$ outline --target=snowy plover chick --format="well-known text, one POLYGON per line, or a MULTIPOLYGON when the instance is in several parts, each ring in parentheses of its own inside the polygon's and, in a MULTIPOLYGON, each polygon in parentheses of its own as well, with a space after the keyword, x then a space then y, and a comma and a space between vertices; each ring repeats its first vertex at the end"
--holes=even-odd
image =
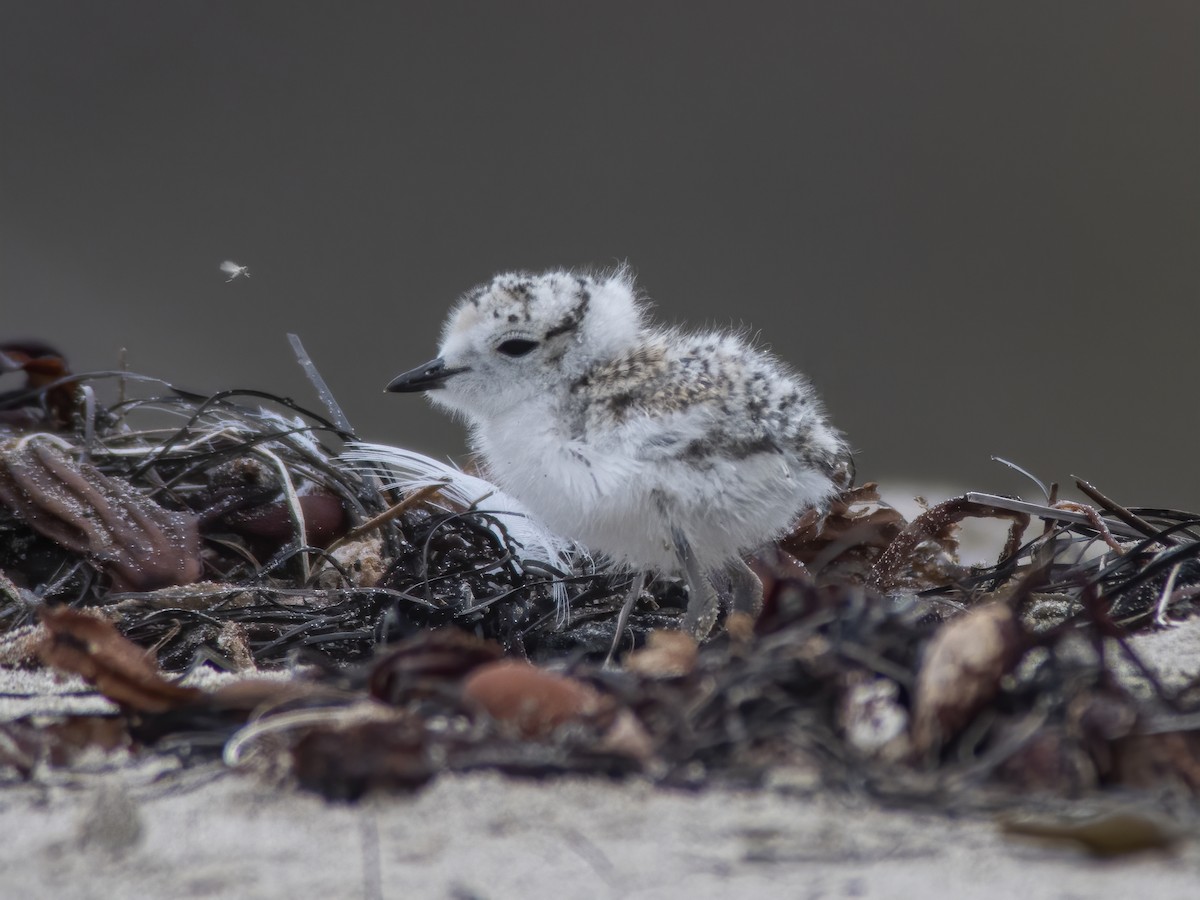
POLYGON ((784 533, 804 509, 823 506, 852 476, 852 460, 843 438, 827 421, 818 397, 805 379, 738 335, 724 332, 689 333, 650 325, 629 273, 623 268, 610 275, 590 276, 565 271, 503 274, 463 295, 448 317, 437 358, 392 380, 389 392, 429 392, 431 401, 465 418, 488 477, 539 515, 549 527, 638 574, 616 630, 618 640, 648 571, 683 574, 690 594, 683 628, 698 640, 706 636, 717 616, 718 592, 730 591, 733 610, 755 615, 761 606, 761 585, 741 556, 784 533))

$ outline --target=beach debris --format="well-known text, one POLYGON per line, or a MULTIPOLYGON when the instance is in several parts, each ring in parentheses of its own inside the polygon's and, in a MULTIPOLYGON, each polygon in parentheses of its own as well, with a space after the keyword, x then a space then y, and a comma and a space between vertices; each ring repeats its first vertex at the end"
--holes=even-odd
POLYGON ((957 734, 980 710, 1001 692, 1001 680, 1019 661, 1023 647, 1022 636, 1017 617, 1007 603, 997 602, 976 607, 941 627, 929 642, 917 674, 913 704, 912 736, 916 750, 922 754, 938 749, 957 734))
POLYGON ((480 667, 504 658, 503 648, 496 642, 482 639, 456 628, 443 628, 419 633, 401 641, 379 654, 372 664, 367 682, 371 696, 383 702, 398 706, 414 698, 440 694, 448 684, 456 684, 480 667))
POLYGON ((41 659, 46 666, 81 676, 107 697, 125 708, 142 713, 161 713, 198 700, 201 694, 198 690, 179 686, 161 676, 152 654, 120 635, 111 623, 92 615, 67 608, 43 608, 40 618, 46 628, 46 638, 41 648, 41 659))
POLYGON ((883 592, 899 589, 923 589, 945 583, 948 574, 955 572, 957 544, 953 530, 965 518, 1006 518, 1012 521, 1008 539, 1000 554, 1001 561, 1011 558, 1018 550, 1021 538, 1029 523, 1029 517, 1025 513, 975 502, 965 496, 940 503, 920 515, 907 524, 876 560, 867 577, 868 584, 883 592))
POLYGON ((912 745, 908 735, 910 714, 901 697, 900 686, 891 679, 871 676, 860 672, 849 677, 847 687, 841 696, 838 711, 838 725, 846 743, 858 753, 864 756, 899 761, 909 755, 912 745))
POLYGON ((0 391, 0 426, 21 429, 36 429, 40 427, 66 427, 71 423, 83 402, 79 386, 72 380, 68 361, 58 350, 46 343, 33 341, 0 342, 0 377, 9 372, 22 372, 26 378, 22 388, 0 391))
POLYGON ((648 633, 645 647, 634 650, 626 658, 624 666, 626 670, 648 678, 675 678, 687 676, 695 670, 699 655, 699 647, 691 637, 679 631, 658 630, 648 633))
POLYGON ((1200 516, 1177 510, 1123 506, 1081 480, 1081 500, 1032 502, 977 492, 937 504, 909 523, 868 485, 851 490, 752 561, 766 589, 761 615, 734 619, 702 645, 679 634, 686 591, 669 577, 650 584, 630 615, 630 652, 604 666, 629 580, 526 518, 484 480, 406 450, 361 444, 307 355, 302 356, 326 414, 258 390, 194 393, 130 371, 74 374, 42 354, 2 350, 0 375, 20 382, 0 398, 0 632, 14 636, 13 664, 34 665, 20 648, 36 644, 41 666, 83 676, 120 707, 102 730, 23 720, 0 727, 0 766, 31 779, 52 754, 69 760, 76 746, 44 729, 138 753, 168 752, 279 776, 331 797, 355 798, 370 790, 411 790, 443 772, 489 768, 526 776, 635 773, 666 785, 771 785, 782 771, 876 795, 924 802, 981 793, 1085 795, 1116 788, 1200 795, 1200 683, 1195 672, 1167 683, 1143 657, 1147 636, 1184 633, 1200 611, 1200 516), (991 565, 963 565, 954 530, 971 516, 1008 522, 991 565), (199 667, 236 673, 240 680, 215 690, 179 685, 173 676, 199 667))
POLYGON ((195 517, 187 512, 166 509, 122 480, 106 476, 90 463, 76 461, 69 456, 70 445, 52 435, 36 433, 0 443, 0 504, 34 531, 87 560, 111 577, 116 590, 146 590, 194 582, 202 575, 199 536, 195 517))
POLYGON ((601 696, 586 684, 565 676, 546 671, 520 660, 501 660, 478 667, 463 682, 464 699, 469 703, 477 705, 497 721, 511 726, 523 737, 544 737, 563 724, 594 717, 607 707, 601 696))
POLYGON ((1119 810, 1085 818, 1050 817, 1002 817, 999 821, 1000 830, 1007 835, 1041 844, 1073 846, 1098 858, 1114 858, 1153 851, 1166 852, 1175 849, 1184 836, 1178 827, 1151 811, 1119 810))
MULTIPOLYGON (((896 539, 907 523, 899 512, 880 501, 877 483, 870 482, 850 489, 832 501, 828 511, 822 518, 815 509, 807 511, 792 531, 779 542, 779 547, 825 581, 838 580, 864 584, 878 559, 896 539)), ((769 571, 758 571, 760 577, 772 577, 769 571)))

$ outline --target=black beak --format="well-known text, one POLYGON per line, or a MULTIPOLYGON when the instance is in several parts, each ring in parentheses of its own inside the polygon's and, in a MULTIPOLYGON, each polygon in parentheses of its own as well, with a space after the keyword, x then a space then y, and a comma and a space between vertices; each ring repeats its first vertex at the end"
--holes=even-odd
POLYGON ((444 382, 452 376, 470 370, 466 367, 450 369, 446 367, 444 359, 437 358, 414 369, 397 376, 386 386, 385 391, 390 392, 419 392, 443 388, 444 382))

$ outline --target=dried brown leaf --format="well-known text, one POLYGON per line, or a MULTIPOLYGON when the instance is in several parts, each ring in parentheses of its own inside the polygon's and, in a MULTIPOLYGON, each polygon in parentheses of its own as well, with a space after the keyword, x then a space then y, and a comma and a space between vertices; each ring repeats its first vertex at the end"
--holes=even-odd
POLYGON ((645 765, 654 758, 654 742, 644 726, 634 713, 627 709, 619 709, 597 744, 597 749, 606 752, 628 757, 645 765))
POLYGON ((694 671, 698 657, 698 645, 694 639, 680 631, 656 630, 649 634, 644 648, 631 652, 623 662, 626 670, 648 678, 659 679, 682 677, 690 674, 694 671))
POLYGON ((476 668, 463 684, 463 694, 466 701, 486 711, 493 719, 511 726, 521 735, 528 738, 544 737, 566 722, 585 720, 611 709, 611 702, 588 685, 569 677, 549 672, 523 661, 503 660, 476 668))
POLYGON ((81 393, 77 381, 64 381, 71 373, 67 359, 56 349, 40 342, 26 340, 0 343, 0 374, 12 371, 24 371, 26 378, 24 388, 14 393, 19 395, 41 390, 41 394, 24 398, 18 406, 11 406, 5 394, 0 394, 0 423, 34 427, 59 427, 69 424, 81 405, 81 393))
POLYGON ((482 639, 456 628, 445 628, 421 632, 396 644, 375 662, 369 678, 370 696, 390 704, 400 704, 415 694, 429 691, 438 685, 453 684, 480 666, 501 659, 504 650, 496 642, 482 639))
POLYGON ((293 679, 285 680, 265 678, 244 678, 218 688, 206 697, 208 707, 214 710, 250 713, 263 707, 276 708, 284 704, 316 698, 326 698, 345 697, 332 688, 315 683, 293 679))
MULTIPOLYGON (((296 538, 296 527, 290 505, 285 500, 278 500, 249 509, 227 514, 223 520, 224 524, 236 533, 245 537, 258 539, 271 546, 278 547, 296 538)), ((341 499, 328 491, 314 490, 297 498, 305 524, 305 544, 323 548, 345 533, 348 527, 348 518, 341 499)))
POLYGON ((822 516, 815 510, 808 511, 799 521, 791 533, 779 542, 781 548, 793 556, 805 566, 815 570, 822 580, 862 582, 878 559, 894 541, 907 524, 898 510, 881 505, 877 483, 871 482, 845 492, 833 502, 827 514, 822 516))
POLYGON ((1132 812, 1115 812, 1081 821, 1062 819, 1010 819, 1001 821, 1001 828, 1006 834, 1058 844, 1065 843, 1075 845, 1097 857, 1108 858, 1149 851, 1172 849, 1182 837, 1178 829, 1152 815, 1132 812))
POLYGON ((433 777, 441 767, 428 750, 425 730, 420 722, 394 721, 371 721, 344 728, 316 728, 305 732, 291 750, 293 771, 300 785, 332 799, 355 800, 370 789, 411 790, 421 786, 433 777))
POLYGON ((1114 779, 1125 787, 1152 788, 1167 784, 1183 786, 1194 795, 1200 795, 1200 731, 1177 731, 1158 734, 1134 735, 1114 742, 1114 779))
POLYGON ((954 561, 957 551, 957 541, 954 535, 956 524, 967 518, 998 518, 1011 520, 1012 524, 1004 556, 1014 551, 1029 522, 1027 514, 974 502, 959 496, 939 504, 917 517, 899 533, 875 563, 867 579, 868 583, 884 593, 901 587, 913 589, 944 584, 952 574, 945 570, 945 560, 954 561))
POLYGON ((1022 654, 1022 634, 1013 611, 1007 605, 996 603, 978 607, 942 626, 930 641, 917 677, 913 707, 913 737, 915 749, 922 754, 936 750, 953 737, 990 701, 999 693, 1001 678, 1015 666, 1022 654))
POLYGON ((90 464, 73 461, 51 439, 36 435, 9 442, 0 452, 0 501, 29 527, 68 550, 85 557, 110 575, 118 590, 147 590, 195 582, 202 572, 198 527, 194 515, 165 509, 123 481, 106 476, 90 464))
POLYGON ((48 634, 38 653, 44 665, 79 675, 97 687, 106 697, 123 706, 145 713, 160 713, 196 702, 205 695, 199 690, 179 686, 162 677, 151 655, 122 636, 110 622, 67 608, 43 608, 41 617, 48 634))

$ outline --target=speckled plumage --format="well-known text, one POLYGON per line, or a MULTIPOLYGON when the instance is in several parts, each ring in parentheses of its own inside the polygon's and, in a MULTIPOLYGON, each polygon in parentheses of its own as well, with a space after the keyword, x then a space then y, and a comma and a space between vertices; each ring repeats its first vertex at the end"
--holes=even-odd
POLYGON ((847 444, 827 422, 821 403, 807 380, 739 335, 726 332, 691 333, 651 326, 626 270, 602 276, 561 272, 504 274, 466 294, 453 309, 444 328, 439 358, 394 380, 391 390, 428 390, 431 401, 464 417, 488 476, 561 533, 631 569, 684 573, 690 589, 688 627, 699 636, 707 631, 715 614, 715 585, 732 579, 735 608, 757 604, 741 555, 782 534, 804 509, 823 506, 852 475, 847 444))

